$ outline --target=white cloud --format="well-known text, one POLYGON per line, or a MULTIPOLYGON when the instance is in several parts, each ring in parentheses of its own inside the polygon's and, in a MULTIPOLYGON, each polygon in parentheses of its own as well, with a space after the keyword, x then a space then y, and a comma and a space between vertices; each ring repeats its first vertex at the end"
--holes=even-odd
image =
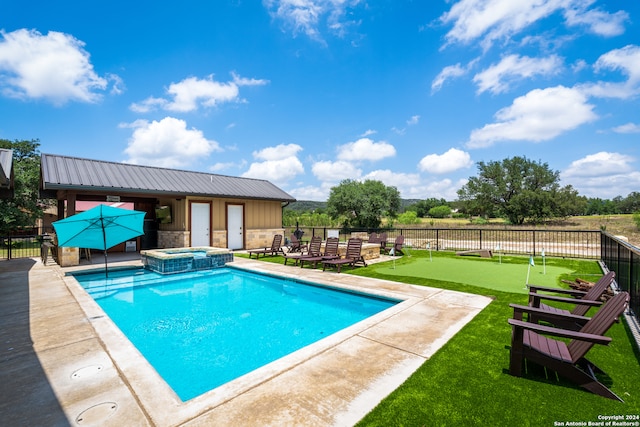
POLYGON ((418 174, 413 174, 394 172, 387 169, 385 170, 375 170, 368 173, 361 178, 363 180, 377 180, 383 182, 387 186, 394 186, 399 188, 412 186, 420 184, 420 178, 418 174))
POLYGON ((466 179, 462 179, 455 182, 448 178, 439 181, 431 180, 425 183, 421 181, 418 185, 404 186, 398 188, 403 198, 415 198, 419 199, 434 198, 442 198, 448 201, 452 201, 457 199, 457 191, 469 181, 466 179))
POLYGON ((110 73, 106 75, 107 80, 111 82, 112 83, 112 87, 110 91, 110 94, 115 95, 121 95, 126 89, 126 87, 122 78, 115 74, 110 73))
POLYGON ((264 79, 244 78, 240 76, 236 73, 232 72, 233 83, 239 87, 246 86, 261 86, 265 85, 269 83, 269 81, 264 79))
POLYGON ((560 174, 564 185, 570 184, 579 191, 581 195, 589 197, 597 197, 611 199, 616 196, 626 196, 640 187, 640 174, 632 164, 635 160, 633 157, 615 152, 600 152, 572 162, 568 168, 560 174))
POLYGON ((576 25, 584 25, 588 27, 592 33, 608 37, 616 36, 625 32, 624 24, 629 18, 628 13, 621 11, 611 14, 598 9, 588 10, 583 9, 581 4, 577 3, 578 8, 571 8, 566 10, 564 14, 567 24, 571 26, 576 25))
POLYGON ((618 126, 612 129, 614 132, 619 133, 627 134, 628 133, 640 133, 640 124, 630 123, 626 123, 626 124, 618 126))
POLYGON ((274 147, 268 147, 258 151, 253 152, 254 158, 261 161, 252 163, 249 168, 242 176, 247 177, 267 180, 279 185, 283 185, 287 183, 296 176, 304 173, 304 168, 297 156, 298 152, 302 150, 302 147, 296 144, 281 144, 274 147))
POLYGON ((509 83, 515 80, 531 78, 536 75, 551 75, 556 74, 561 70, 563 60, 555 54, 545 58, 534 58, 512 54, 507 56, 503 57, 499 63, 493 65, 474 76, 473 81, 478 84, 478 93, 482 93, 487 90, 495 94, 505 92, 509 89, 509 83))
POLYGON ((256 159, 269 161, 286 159, 288 158, 297 156, 298 152, 304 150, 301 146, 297 144, 280 144, 274 147, 268 147, 263 149, 259 151, 254 151, 253 155, 256 159))
POLYGON ((131 111, 143 113, 160 108, 168 111, 183 112, 195 111, 200 107, 212 107, 227 102, 239 102, 239 87, 244 86, 252 86, 269 84, 267 80, 251 79, 243 78, 232 72, 232 81, 223 83, 214 80, 213 74, 204 79, 199 79, 195 77, 189 77, 177 83, 171 83, 167 90, 168 98, 149 97, 139 103, 135 103, 130 106, 131 111))
POLYGON ((452 24, 453 26, 446 36, 446 44, 463 43, 470 43, 481 38, 481 46, 486 50, 496 41, 509 39, 534 23, 555 13, 562 12, 568 25, 580 25, 587 26, 591 32, 604 36, 620 34, 624 29, 622 25, 627 18, 627 14, 623 12, 617 12, 613 14, 597 9, 588 9, 596 0, 461 0, 453 4, 450 10, 440 17, 440 22, 444 24, 452 24))
POLYGON ((415 115, 410 118, 410 119, 406 121, 407 125, 410 126, 416 125, 418 124, 420 119, 420 115, 415 115))
POLYGON ((640 187, 640 172, 635 171, 625 174, 616 174, 607 176, 595 177, 583 177, 573 180, 571 179, 563 180, 563 184, 571 184, 577 190, 581 196, 592 197, 596 197, 604 199, 612 199, 617 196, 625 197, 632 192, 637 192, 640 187))
POLYGON ((377 161, 389 157, 395 156, 396 152, 394 146, 384 141, 376 142, 368 138, 361 138, 354 142, 351 142, 338 147, 338 157, 340 160, 355 161, 369 160, 370 161, 377 161))
POLYGON ((581 59, 576 60, 571 66, 572 71, 575 73, 577 73, 588 67, 588 65, 585 60, 581 59))
POLYGON ((162 120, 149 122, 145 120, 139 120, 131 124, 120 126, 135 128, 125 152, 129 157, 127 161, 129 163, 163 167, 171 168, 184 167, 205 157, 214 151, 221 151, 216 141, 206 139, 201 131, 196 129, 188 129, 185 121, 170 117, 166 117, 162 120))
POLYGON ((345 161, 338 161, 334 162, 330 161, 320 161, 313 164, 312 169, 313 174, 322 182, 336 183, 345 179, 356 179, 360 177, 362 173, 362 170, 356 167, 353 163, 345 161))
POLYGON ((440 174, 449 173, 464 168, 470 168, 473 164, 470 155, 466 152, 455 148, 451 148, 446 152, 441 155, 433 154, 428 155, 422 158, 419 163, 419 170, 434 174, 440 174))
POLYGON ((173 102, 169 102, 164 106, 165 110, 184 112, 193 111, 197 109, 199 105, 206 107, 211 107, 221 103, 232 101, 237 99, 239 94, 238 86, 234 83, 221 83, 213 80, 213 76, 210 76, 206 79, 198 79, 194 77, 187 78, 178 83, 172 83, 166 91, 173 98, 173 102))
POLYGON ((366 137, 377 133, 377 131, 375 130, 369 129, 366 131, 361 135, 359 136, 363 137, 366 137))
POLYGON ((5 96, 21 99, 46 99, 58 105, 71 101, 95 103, 101 99, 101 94, 95 91, 102 91, 107 88, 108 80, 96 74, 90 61, 90 55, 84 48, 85 43, 67 34, 51 31, 46 36, 34 30, 21 29, 8 33, 0 30, 3 40, 0 40, 0 88, 5 96))
POLYGON ((402 198, 408 198, 413 188, 422 186, 420 178, 418 174, 396 172, 387 169, 383 170, 375 170, 368 173, 359 179, 362 181, 367 180, 376 180, 381 182, 386 186, 392 186, 397 188, 402 198))
POLYGON ((263 0, 263 4, 272 16, 282 21, 287 29, 291 31, 295 35, 302 33, 315 40, 323 42, 320 26, 324 23, 330 31, 339 36, 344 35, 346 26, 358 24, 357 22, 346 20, 345 17, 349 8, 353 8, 359 4, 362 0, 263 0))
POLYGON ((592 197, 596 197, 604 199, 612 199, 618 196, 626 197, 632 192, 637 192, 640 187, 640 172, 635 171, 624 174, 614 174, 606 176, 592 177, 569 178, 562 181, 564 185, 569 184, 579 191, 580 196, 592 197))
POLYGON ((320 186, 307 186, 294 188, 287 191, 287 192, 298 200, 327 201, 330 193, 330 190, 333 184, 328 184, 324 183, 320 186))
POLYGON ((463 67, 459 63, 454 65, 445 67, 434 79, 431 86, 432 93, 439 91, 447 80, 465 75, 467 73, 467 69, 463 67))
POLYGON ((150 97, 138 103, 134 103, 129 106, 130 110, 139 113, 146 113, 157 109, 158 108, 162 108, 168 104, 168 101, 162 98, 150 97))
POLYGON ((634 45, 628 45, 620 49, 616 49, 608 52, 599 57, 593 68, 598 72, 602 72, 606 70, 618 71, 627 77, 626 81, 618 83, 612 82, 600 82, 592 84, 585 84, 580 87, 584 92, 590 95, 600 97, 609 97, 625 99, 633 97, 640 94, 640 46, 634 45))
POLYGON ((596 119, 597 115, 592 111, 595 106, 587 103, 587 98, 580 90, 561 86, 533 90, 523 96, 516 98, 511 105, 498 111, 495 115, 498 122, 486 125, 482 128, 473 130, 466 145, 469 148, 478 148, 490 146, 497 142, 513 140, 538 142, 551 139, 565 132, 596 119))
POLYGON ((601 177, 609 175, 627 174, 633 170, 631 163, 636 160, 630 156, 618 153, 606 152, 599 152, 595 154, 588 155, 581 159, 572 162, 568 168, 562 172, 562 177, 566 179, 570 178, 597 177, 601 177))
POLYGON ((212 165, 209 167, 209 171, 218 173, 219 172, 231 169, 241 169, 247 166, 247 162, 244 160, 237 162, 219 162, 212 165))
POLYGON ((241 175, 247 177, 261 179, 270 181, 278 185, 285 185, 296 176, 304 173, 304 167, 298 158, 294 156, 288 158, 284 158, 277 160, 269 160, 261 162, 256 162, 252 163, 247 171, 241 175))

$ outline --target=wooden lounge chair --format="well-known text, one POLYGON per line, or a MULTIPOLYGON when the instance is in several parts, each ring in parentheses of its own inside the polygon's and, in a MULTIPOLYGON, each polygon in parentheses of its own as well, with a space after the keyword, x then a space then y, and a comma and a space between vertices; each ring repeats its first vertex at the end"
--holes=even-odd
POLYGON ((404 255, 402 249, 404 242, 404 235, 400 235, 396 237, 396 238, 393 245, 387 247, 381 248, 382 250, 385 254, 390 254, 392 250, 395 256, 396 255, 401 254, 399 255, 404 255))
POLYGON ((339 274, 341 270, 341 266, 347 264, 353 267, 356 263, 361 262, 365 266, 367 265, 361 253, 362 247, 362 240, 358 238, 350 238, 347 243, 346 253, 344 257, 335 259, 322 261, 323 265, 323 272, 328 265, 337 267, 337 271, 339 274))
POLYGON ((306 257, 313 257, 321 255, 321 248, 322 238, 319 236, 313 236, 308 246, 307 247, 307 251, 302 253, 296 253, 292 254, 289 252, 283 255, 285 259, 284 263, 286 266, 289 259, 296 261, 294 265, 298 265, 300 260, 306 257))
POLYGON ((510 374, 516 376, 522 376, 522 366, 525 359, 557 372, 561 376, 594 393, 615 400, 623 401, 596 378, 595 373, 605 373, 584 357, 594 344, 608 345, 612 339, 604 335, 627 307, 630 298, 628 293, 621 292, 606 302, 594 316, 578 331, 574 331, 546 326, 509 318, 508 322, 512 327, 512 339, 510 353, 510 374), (571 339, 568 344, 564 341, 556 340, 542 335, 549 335, 571 339))
POLYGON ((304 262, 313 263, 313 268, 316 268, 318 263, 327 260, 331 260, 341 258, 338 251, 339 245, 339 238, 331 237, 326 239, 324 253, 320 254, 316 256, 304 256, 299 258, 300 266, 304 267, 304 262))
POLYGON ((387 245, 387 234, 388 233, 384 232, 380 234, 379 233, 378 240, 379 238, 378 242, 380 245, 381 252, 387 245))
POLYGON ((300 240, 294 235, 296 234, 291 234, 290 241, 290 243, 288 247, 288 253, 300 253, 307 249, 308 245, 300 240))
POLYGON ((555 318, 555 326, 567 329, 577 330, 586 323, 585 316, 591 307, 603 305, 600 299, 615 279, 615 272, 609 271, 587 292, 572 290, 551 288, 534 285, 529 285, 529 306, 542 309, 530 314, 528 320, 537 324, 540 320, 551 321, 547 318, 546 313, 570 314, 583 317, 583 319, 570 319, 565 321, 561 318, 555 318), (541 302, 543 300, 571 304, 576 305, 571 311, 547 305, 541 302), (544 294, 539 291, 558 293, 571 296, 572 298, 544 294))
POLYGON ((271 247, 268 248, 249 250, 249 259, 254 254, 256 255, 256 259, 258 259, 261 253, 264 257, 268 254, 274 256, 280 254, 284 255, 284 251, 282 249, 282 235, 274 235, 271 247))

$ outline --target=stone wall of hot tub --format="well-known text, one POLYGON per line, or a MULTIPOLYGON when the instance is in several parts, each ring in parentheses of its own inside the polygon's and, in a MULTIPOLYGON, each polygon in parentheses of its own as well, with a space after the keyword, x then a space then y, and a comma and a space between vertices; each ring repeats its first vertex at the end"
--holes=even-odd
POLYGON ((199 255, 197 250, 186 250, 179 252, 175 250, 163 250, 141 251, 142 262, 145 268, 163 274, 170 274, 224 267, 226 263, 233 261, 233 253, 229 252, 220 252, 204 251, 206 255, 199 255))

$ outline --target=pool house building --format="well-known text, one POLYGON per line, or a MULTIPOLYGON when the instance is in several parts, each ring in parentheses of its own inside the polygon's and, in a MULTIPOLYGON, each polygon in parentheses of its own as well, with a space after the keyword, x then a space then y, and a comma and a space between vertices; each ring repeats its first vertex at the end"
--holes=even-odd
MULTIPOLYGON (((41 197, 57 199, 57 218, 62 219, 80 211, 79 206, 101 203, 130 208, 146 212, 143 236, 115 247, 113 251, 137 251, 144 249, 202 246, 212 246, 237 250, 269 246, 275 234, 283 234, 282 219, 282 208, 296 199, 267 180, 227 176, 215 174, 136 165, 49 154, 41 154, 41 197)), ((58 248, 58 259, 61 265, 75 265, 80 261, 78 248, 58 248)))

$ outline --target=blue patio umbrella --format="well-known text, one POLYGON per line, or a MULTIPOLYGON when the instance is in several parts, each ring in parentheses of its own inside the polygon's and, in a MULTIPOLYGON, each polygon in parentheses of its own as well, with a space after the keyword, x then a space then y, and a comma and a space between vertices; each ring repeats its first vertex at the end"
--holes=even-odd
POLYGON ((144 234, 143 227, 145 212, 117 208, 101 204, 89 210, 52 223, 56 232, 58 245, 62 247, 74 247, 96 249, 104 250, 105 262, 105 273, 108 277, 107 266, 107 249, 138 236, 144 234))

